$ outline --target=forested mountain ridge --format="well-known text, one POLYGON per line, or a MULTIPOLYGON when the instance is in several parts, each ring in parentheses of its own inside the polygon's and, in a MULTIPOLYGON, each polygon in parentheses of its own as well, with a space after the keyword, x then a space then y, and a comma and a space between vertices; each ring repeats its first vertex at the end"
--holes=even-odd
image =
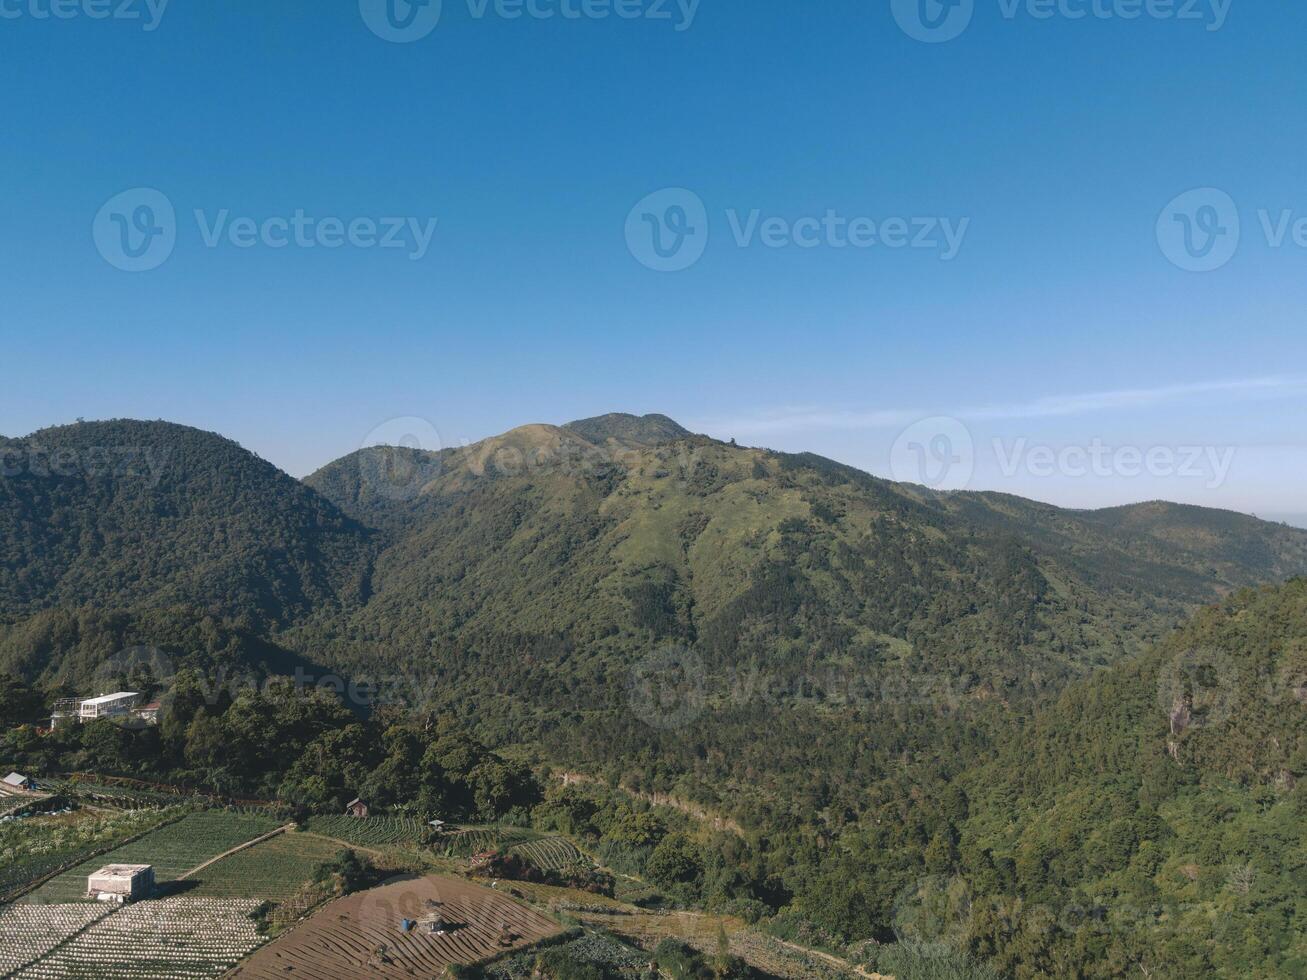
POLYGON ((1153 504, 1098 512, 1070 511, 998 494, 943 494, 892 483, 816 456, 738 447, 691 434, 667 417, 614 414, 557 426, 529 425, 475 444, 433 453, 379 446, 349 455, 299 483, 219 435, 161 422, 79 423, 5 443, 8 478, 0 482, 0 615, 10 620, 87 606, 110 610, 186 608, 265 633, 301 654, 356 670, 420 663, 467 676, 492 670, 506 690, 568 687, 577 702, 593 705, 612 697, 615 678, 661 643, 692 647, 710 666, 760 664, 786 675, 821 667, 939 675, 964 692, 1010 695, 1042 691, 1141 649, 1198 605, 1238 587, 1307 571, 1307 533, 1225 512, 1153 504))
POLYGON ((117 420, 48 428, 2 446, 4 473, 0 486, 0 616, 14 617, 56 607, 94 606, 104 608, 187 604, 273 628, 317 610, 362 600, 373 534, 319 495, 232 442, 217 435, 170 423, 117 420))

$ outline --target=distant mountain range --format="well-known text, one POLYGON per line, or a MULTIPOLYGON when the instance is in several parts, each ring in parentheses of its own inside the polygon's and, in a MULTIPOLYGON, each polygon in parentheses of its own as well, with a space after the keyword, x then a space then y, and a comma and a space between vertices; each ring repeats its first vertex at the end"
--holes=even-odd
MULTIPOLYGON (((1307 532, 1223 511, 1156 503, 1091 512, 1071 511, 994 493, 940 493, 879 479, 819 457, 740 447, 691 434, 668 417, 614 414, 558 426, 528 425, 464 448, 432 453, 378 446, 338 459, 300 483, 221 436, 162 422, 79 423, 4 441, 9 477, 0 480, 0 612, 9 635, 24 635, 26 620, 89 609, 127 614, 186 609, 346 670, 375 670, 400 664, 464 671, 508 669, 525 687, 556 684, 574 656, 605 667, 575 689, 593 704, 591 686, 668 642, 692 647, 712 665, 754 662, 795 670, 826 664, 951 673, 964 689, 1008 696, 1036 692, 1140 650, 1197 607, 1241 586, 1276 581, 1307 571, 1307 532), (550 648, 523 668, 518 652, 550 648)), ((50 642, 40 661, 19 650, 27 674, 64 678, 63 657, 81 641, 50 642)))

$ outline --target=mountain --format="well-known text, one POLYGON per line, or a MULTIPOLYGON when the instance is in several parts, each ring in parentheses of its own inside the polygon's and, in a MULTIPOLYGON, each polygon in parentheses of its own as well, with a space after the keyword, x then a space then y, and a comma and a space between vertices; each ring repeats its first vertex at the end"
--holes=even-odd
MULTIPOLYGON (((164 423, 108 422, 51 429, 0 445, 0 666, 53 692, 116 675, 122 650, 154 645, 203 673, 327 668, 399 695, 429 729, 473 735, 516 759, 567 770, 710 821, 697 841, 732 864, 703 868, 702 895, 748 896, 732 913, 770 916, 778 934, 833 948, 852 940, 945 939, 1009 977, 1302 976, 1303 777, 1307 775, 1307 582, 1247 589, 1307 574, 1307 532, 1231 513, 1155 502, 1099 511, 1072 511, 996 493, 944 493, 883 480, 817 456, 741 447, 690 434, 664 417, 611 415, 561 426, 527 425, 469 446, 432 453, 377 446, 336 461, 300 484, 222 437, 164 423)), ((609 856, 638 871, 652 856, 631 842, 609 856)), ((180 731, 182 757, 199 752, 180 731)))
POLYGON ((629 448, 649 448, 689 437, 691 433, 667 416, 659 414, 636 416, 624 413, 611 413, 600 416, 568 423, 566 428, 577 433, 590 442, 597 444, 613 444, 629 448))
MULTIPOLYGON (((478 655, 494 658, 497 677, 522 672, 514 651, 538 643, 584 648, 590 676, 605 682, 662 643, 682 643, 724 666, 759 660, 788 671, 821 665, 943 673, 966 688, 1009 694, 1045 688, 1144 648, 1194 608, 1239 587, 1307 571, 1307 533, 1224 512, 1150 504, 1099 512, 1070 511, 999 494, 941 494, 885 481, 819 457, 737 447, 692 435, 664 417, 611 415, 562 426, 526 426, 462 449, 399 458, 417 478, 388 485, 375 477, 397 469, 382 462, 391 449, 365 450, 323 468, 305 481, 360 521, 385 528, 390 542, 374 567, 371 601, 332 627, 328 657, 357 666, 387 662, 416 648, 448 659, 451 671, 485 669, 478 655)), ((545 656, 532 661, 539 676, 521 678, 525 690, 556 685, 567 664, 545 656)))
POLYGON ((167 423, 118 420, 47 428, 23 439, 9 440, 3 449, 6 474, 0 484, 0 615, 10 619, 57 607, 129 608, 189 605, 273 628, 317 610, 355 603, 363 597, 373 534, 319 495, 229 440, 200 430, 167 423))
POLYGON ((1307 975, 1307 950, 1301 943, 1307 832, 1307 579, 1279 587, 1244 591, 1202 613, 1141 657, 1072 685, 1009 737, 993 759, 962 778, 970 813, 959 825, 959 865, 952 889, 972 906, 958 937, 1005 975, 1028 975, 1041 964, 1080 962, 1080 977, 1110 977, 1123 975, 1289 977, 1307 975), (1029 920, 1034 909, 1053 910, 1038 930, 1029 920))

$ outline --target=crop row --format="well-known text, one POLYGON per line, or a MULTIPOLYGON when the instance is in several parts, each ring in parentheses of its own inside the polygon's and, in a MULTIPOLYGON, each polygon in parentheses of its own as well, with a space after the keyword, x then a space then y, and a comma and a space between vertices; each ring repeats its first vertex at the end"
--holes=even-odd
POLYGON ((444 856, 455 857, 468 857, 488 850, 503 850, 538 839, 543 835, 526 829, 506 827, 480 827, 457 830, 448 834, 442 839, 444 856))
POLYGON ((427 828, 423 822, 415 818, 394 816, 380 816, 361 819, 343 815, 312 816, 307 827, 311 831, 363 846, 416 843, 421 840, 427 828))
POLYGON ((220 976, 262 943, 251 914, 257 903, 251 900, 175 897, 170 899, 138 902, 107 915, 76 936, 15 974, 19 980, 49 980, 86 977, 108 980, 188 980, 220 976))
POLYGON ((338 843, 312 834, 292 832, 281 834, 224 858, 199 872, 197 887, 186 892, 187 897, 208 897, 262 899, 283 902, 299 893, 321 864, 333 858, 342 849, 338 843))
POLYGON ((543 871, 560 870, 583 859, 580 852, 570 841, 561 837, 548 837, 515 845, 509 848, 510 853, 517 855, 543 871))
POLYGON ((43 956, 55 947, 109 912, 110 908, 104 905, 77 904, 44 906, 11 905, 0 909, 0 936, 4 937, 0 945, 0 976, 5 976, 43 956))

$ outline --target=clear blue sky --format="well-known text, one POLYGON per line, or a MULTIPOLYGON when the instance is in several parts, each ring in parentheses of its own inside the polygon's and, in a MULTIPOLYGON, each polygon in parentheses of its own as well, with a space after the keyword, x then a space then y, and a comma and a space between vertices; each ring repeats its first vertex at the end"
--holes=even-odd
MULTIPOLYGON (((71 0, 71 19, 44 18, 52 0, 2 0, 0 70, 5 92, 0 160, 9 190, 0 203, 0 334, 4 355, 0 434, 17 435, 78 417, 161 417, 221 431, 298 476, 356 447, 378 426, 399 415, 429 419, 447 446, 532 421, 558 422, 612 410, 664 412, 711 434, 784 449, 811 449, 886 475, 904 425, 932 414, 960 418, 977 447, 971 482, 1083 507, 1162 496, 1265 513, 1307 512, 1303 414, 1307 401, 1307 247, 1268 244, 1256 212, 1307 217, 1307 137, 1303 124, 1305 9, 1235 0, 1217 31, 1211 0, 1195 5, 1199 20, 1126 18, 1132 0, 1096 0, 1112 17, 1049 17, 1016 0, 977 0, 969 27, 948 43, 921 44, 898 26, 888 1, 700 0, 691 23, 671 0, 669 18, 504 18, 478 0, 444 0, 440 23, 423 39, 391 44, 369 29, 356 2, 172 0, 156 24, 88 16, 97 0, 71 0), (416 261, 411 249, 205 246, 204 229, 224 211, 234 218, 437 218, 429 249, 416 261), (929 248, 737 245, 731 226, 758 218, 966 218, 965 236, 951 261, 929 248), (1037 444, 1059 451, 1099 441, 1111 447, 1237 449, 1224 478, 1043 475, 1026 462, 1006 472, 1001 461, 1037 444), (1215 272, 1188 272, 1167 260, 1154 229, 1167 202, 1194 187, 1217 187, 1236 201, 1242 232, 1238 252, 1215 272), (702 259, 680 272, 657 272, 638 262, 623 235, 629 211, 648 193, 687 187, 705 203, 709 236, 702 259), (176 249, 153 271, 122 272, 98 252, 92 222, 115 194, 138 187, 157 189, 176 209, 176 249)), ((581 0, 536 0, 545 9, 580 8, 581 0)))

